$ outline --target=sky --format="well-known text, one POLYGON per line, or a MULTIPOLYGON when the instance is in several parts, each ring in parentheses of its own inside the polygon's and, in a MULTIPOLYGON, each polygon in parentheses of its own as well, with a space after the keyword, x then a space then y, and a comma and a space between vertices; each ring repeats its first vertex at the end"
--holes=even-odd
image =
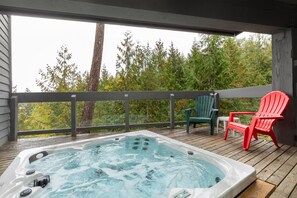
MULTIPOLYGON (((37 92, 41 90, 36 85, 36 79, 40 77, 38 73, 40 69, 45 71, 46 65, 55 65, 58 50, 64 45, 68 47, 69 51, 72 55, 71 63, 75 63, 81 72, 89 71, 91 64, 95 34, 95 23, 41 18, 26 17, 20 16, 12 16, 12 82, 13 86, 17 85, 17 92, 24 92, 26 88, 33 92, 37 92)), ((133 36, 133 41, 138 42, 143 45, 149 44, 154 47, 155 42, 159 40, 163 41, 165 48, 168 48, 172 41, 176 48, 186 56, 190 51, 193 41, 199 39, 199 33, 177 31, 139 27, 105 24, 105 30, 103 51, 102 66, 105 65, 111 74, 115 74, 116 67, 115 67, 117 51, 117 47, 123 39, 125 32, 130 31, 133 36)))

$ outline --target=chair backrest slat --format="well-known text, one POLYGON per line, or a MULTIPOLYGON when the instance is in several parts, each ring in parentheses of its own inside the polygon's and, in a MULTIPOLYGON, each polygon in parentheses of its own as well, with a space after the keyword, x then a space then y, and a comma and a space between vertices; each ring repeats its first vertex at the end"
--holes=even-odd
MULTIPOLYGON (((257 113, 258 116, 273 115, 281 115, 285 109, 289 101, 289 97, 285 94, 283 92, 277 91, 273 91, 264 96, 261 100, 259 111, 257 113)), ((256 127, 263 129, 271 130, 271 128, 276 121, 276 119, 265 119, 258 121, 256 127)))
POLYGON ((196 98, 196 108, 195 106, 196 112, 196 116, 199 117, 210 117, 210 114, 213 108, 214 102, 214 98, 211 96, 200 96, 196 98))

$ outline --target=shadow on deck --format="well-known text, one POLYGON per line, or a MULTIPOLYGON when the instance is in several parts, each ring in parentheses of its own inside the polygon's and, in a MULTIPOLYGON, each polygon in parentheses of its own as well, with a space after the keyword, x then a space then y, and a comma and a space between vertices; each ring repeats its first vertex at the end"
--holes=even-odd
MULTIPOLYGON (((280 149, 277 149, 272 142, 261 138, 257 141, 252 141, 249 151, 242 151, 242 136, 233 137, 229 136, 227 141, 223 141, 223 133, 216 134, 212 136, 209 135, 209 128, 200 128, 192 129, 188 135, 183 128, 171 130, 169 129, 149 129, 149 130, 176 140, 225 156, 252 166, 257 170, 257 178, 261 180, 276 186, 275 190, 270 197, 280 198, 281 197, 297 197, 297 182, 296 178, 297 172, 297 147, 282 145, 280 149)), ((75 138, 67 136, 48 138, 22 139, 15 142, 9 142, 0 147, 0 174, 2 174, 19 152, 25 149, 56 144, 103 136, 114 134, 117 134, 114 132, 108 132, 110 133, 88 134, 79 135, 75 138)))

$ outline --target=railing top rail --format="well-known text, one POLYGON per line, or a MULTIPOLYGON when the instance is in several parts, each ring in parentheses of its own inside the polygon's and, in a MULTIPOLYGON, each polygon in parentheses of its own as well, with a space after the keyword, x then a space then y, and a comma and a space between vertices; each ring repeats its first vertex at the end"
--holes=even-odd
POLYGON ((122 92, 41 92, 19 93, 12 93, 12 96, 17 96, 18 100, 18 103, 44 102, 71 102, 71 95, 76 95, 76 101, 89 101, 112 100, 124 100, 128 97, 130 101, 131 100, 136 100, 159 99, 170 99, 170 95, 174 94, 175 99, 192 99, 198 96, 204 95, 208 95, 215 92, 213 91, 124 91, 122 92))
POLYGON ((263 86, 248 87, 242 88, 236 88, 224 90, 218 90, 214 91, 217 92, 219 94, 220 98, 258 98, 262 97, 268 93, 272 91, 272 85, 265 85, 263 86))
POLYGON ((71 102, 71 96, 74 95, 76 96, 76 101, 93 101, 116 100, 126 100, 127 98, 130 100, 147 100, 156 99, 154 100, 170 99, 170 95, 174 94, 174 99, 193 99, 198 96, 204 95, 208 95, 215 92, 218 93, 220 98, 254 98, 263 96, 272 90, 272 85, 266 85, 264 86, 260 86, 241 88, 229 89, 225 90, 205 91, 128 91, 106 92, 41 92, 19 93, 12 93, 12 97, 16 95, 18 103, 44 102, 71 102))

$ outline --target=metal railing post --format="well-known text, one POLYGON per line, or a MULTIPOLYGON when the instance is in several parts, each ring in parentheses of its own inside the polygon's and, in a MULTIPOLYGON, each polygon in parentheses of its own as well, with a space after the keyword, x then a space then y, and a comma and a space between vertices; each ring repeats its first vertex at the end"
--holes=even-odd
POLYGON ((71 95, 71 133, 72 137, 76 137, 77 128, 76 127, 76 95, 71 95))
POLYGON ((10 123, 11 121, 9 137, 9 141, 16 141, 17 139, 18 120, 18 100, 17 96, 12 96, 10 100, 10 123))
POLYGON ((219 94, 215 92, 209 95, 212 95, 214 98, 214 107, 215 109, 219 109, 219 94))
POLYGON ((174 94, 170 94, 170 128, 173 129, 174 129, 175 125, 174 116, 174 94))
POLYGON ((128 132, 130 131, 129 122, 129 97, 128 99, 129 95, 127 94, 124 95, 125 111, 125 131, 128 132))

